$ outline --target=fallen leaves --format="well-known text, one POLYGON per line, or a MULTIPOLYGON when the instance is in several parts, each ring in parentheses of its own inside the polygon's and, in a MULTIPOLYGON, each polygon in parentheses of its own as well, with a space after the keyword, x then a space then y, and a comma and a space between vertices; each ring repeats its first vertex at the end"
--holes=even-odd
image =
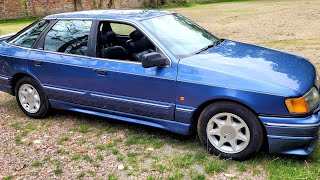
POLYGON ((82 154, 87 153, 88 153, 88 150, 84 148, 80 148, 77 152, 82 154))

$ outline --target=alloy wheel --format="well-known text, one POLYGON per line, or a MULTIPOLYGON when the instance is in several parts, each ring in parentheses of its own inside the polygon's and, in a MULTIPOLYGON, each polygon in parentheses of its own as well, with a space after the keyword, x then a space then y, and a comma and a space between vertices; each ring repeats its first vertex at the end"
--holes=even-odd
POLYGON ((223 113, 219 113, 213 116, 209 121, 206 129, 207 137, 211 144, 217 149, 222 152, 231 154, 238 153, 244 150, 248 145, 250 141, 250 132, 248 127, 244 120, 235 114, 225 112, 223 113))
POLYGON ((41 104, 41 102, 40 97, 38 92, 32 85, 28 84, 24 84, 22 85, 21 85, 18 91, 19 101, 22 106, 27 112, 32 113, 36 113, 39 111, 41 104))

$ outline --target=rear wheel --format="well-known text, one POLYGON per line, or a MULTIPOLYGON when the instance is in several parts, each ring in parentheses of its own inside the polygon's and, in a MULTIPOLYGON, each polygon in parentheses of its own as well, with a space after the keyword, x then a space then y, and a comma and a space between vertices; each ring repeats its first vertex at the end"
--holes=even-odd
POLYGON ((26 77, 19 80, 16 85, 15 90, 16 99, 19 106, 24 113, 30 117, 35 118, 43 118, 48 114, 50 107, 48 100, 44 93, 44 92, 39 84, 33 79, 29 77, 26 77))
POLYGON ((262 145, 263 141, 263 130, 257 116, 245 107, 236 103, 230 102, 218 102, 210 105, 202 112, 199 118, 197 130, 198 130, 198 134, 202 143, 207 147, 209 152, 223 158, 229 158, 237 160, 244 160, 249 158, 259 151, 262 145))

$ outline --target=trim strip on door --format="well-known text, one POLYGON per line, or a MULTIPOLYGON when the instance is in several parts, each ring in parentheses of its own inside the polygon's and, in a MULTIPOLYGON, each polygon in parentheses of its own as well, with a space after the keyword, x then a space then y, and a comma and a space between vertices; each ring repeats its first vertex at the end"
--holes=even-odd
POLYGON ((90 93, 92 96, 105 98, 110 99, 124 101, 135 103, 154 106, 165 108, 169 108, 171 106, 158 104, 148 102, 144 102, 135 100, 131 100, 122 98, 109 96, 96 94, 92 93, 90 93))
POLYGON ((74 93, 79 94, 85 94, 85 92, 76 91, 74 90, 65 89, 54 87, 44 85, 43 87, 49 89, 51 89, 61 91, 74 93))

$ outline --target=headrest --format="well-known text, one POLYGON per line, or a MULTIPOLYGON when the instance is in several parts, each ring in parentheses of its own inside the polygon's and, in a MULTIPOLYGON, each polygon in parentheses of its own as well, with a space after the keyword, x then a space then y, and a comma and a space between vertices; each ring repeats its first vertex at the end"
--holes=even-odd
POLYGON ((131 33, 130 34, 130 38, 135 41, 138 40, 142 39, 144 36, 141 32, 142 31, 136 30, 131 33))
POLYGON ((131 52, 137 53, 140 52, 144 51, 148 49, 154 49, 154 47, 152 43, 150 43, 150 41, 145 37, 141 38, 140 40, 132 41, 127 44, 131 52))
POLYGON ((110 23, 103 23, 102 29, 102 33, 103 32, 113 31, 112 30, 110 23))
POLYGON ((109 31, 101 35, 101 37, 100 41, 105 43, 108 42, 112 42, 116 39, 116 35, 113 31, 109 31))
POLYGON ((109 31, 105 33, 106 36, 106 40, 109 41, 114 41, 116 39, 116 35, 113 31, 109 31))

